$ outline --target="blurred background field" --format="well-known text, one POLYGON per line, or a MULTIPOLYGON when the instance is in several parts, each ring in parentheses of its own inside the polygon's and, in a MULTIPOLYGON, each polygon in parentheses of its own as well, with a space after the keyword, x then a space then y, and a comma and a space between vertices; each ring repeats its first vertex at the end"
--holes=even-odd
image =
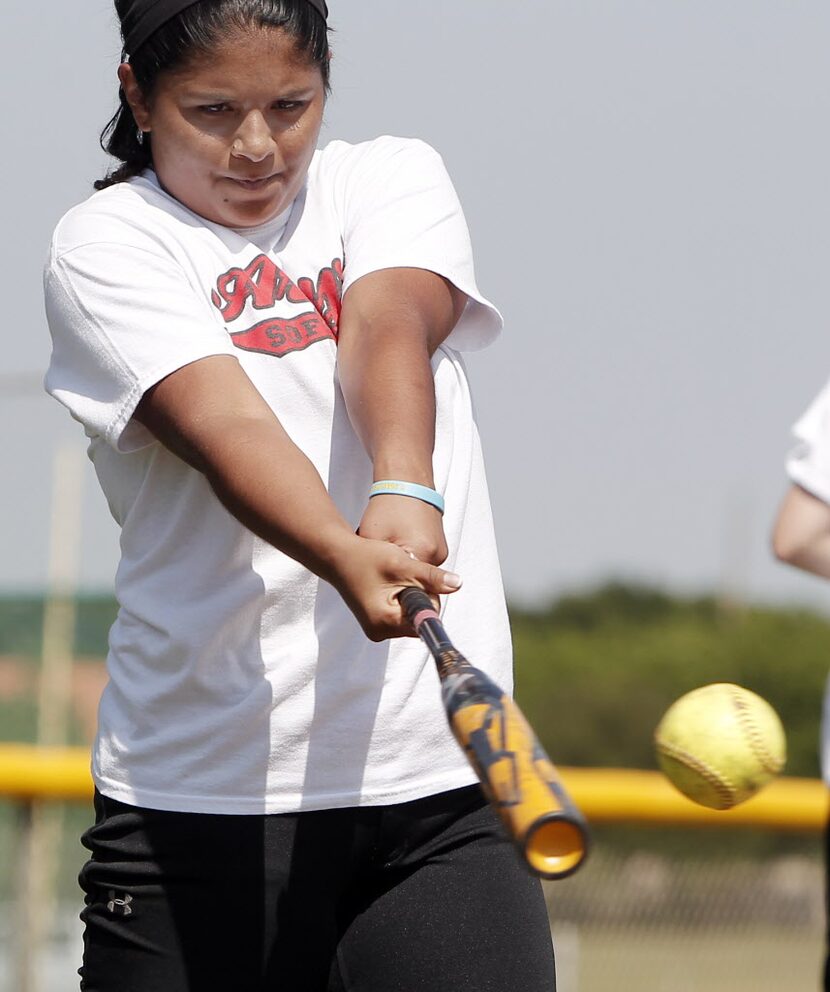
MULTIPOLYGON (((823 948, 823 879, 820 836, 815 832, 715 828, 660 828, 608 824, 594 827, 593 855, 577 876, 545 886, 557 949, 560 992, 753 992, 817 989, 823 948)), ((670 597, 654 589, 618 583, 563 597, 539 610, 512 609, 517 667, 517 697, 559 765, 654 769, 651 734, 664 709, 682 692, 709 681, 735 681, 765 696, 779 712, 788 731, 788 776, 818 776, 817 742, 821 695, 830 653, 830 620, 803 610, 738 606, 726 599, 670 597)), ((34 740, 43 602, 39 598, 0 598, 0 740, 34 740)), ((67 805, 61 835, 54 919, 40 960, 38 992, 65 992, 78 987, 74 973, 80 954, 79 896, 75 879, 84 855, 78 839, 90 816, 84 805, 67 805)), ((107 596, 78 599, 70 705, 70 743, 87 743, 93 730, 95 707, 103 682, 107 632, 116 608, 107 596)), ((0 803, 0 991, 19 992, 9 961, 23 921, 14 897, 21 859, 19 807, 0 803)))

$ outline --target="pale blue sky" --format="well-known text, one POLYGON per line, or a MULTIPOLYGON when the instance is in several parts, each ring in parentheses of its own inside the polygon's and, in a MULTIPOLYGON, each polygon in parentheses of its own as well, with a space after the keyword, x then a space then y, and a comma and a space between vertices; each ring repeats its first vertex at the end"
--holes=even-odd
MULTIPOLYGON (((324 136, 357 140, 385 132, 424 137, 442 151, 464 203, 476 247, 480 287, 503 309, 507 327, 501 343, 468 360, 488 462, 507 589, 517 599, 538 600, 612 576, 631 577, 681 590, 717 589, 728 583, 753 600, 830 602, 830 589, 769 560, 768 527, 784 485, 782 465, 790 425, 830 373, 830 195, 830 76, 827 58, 830 6, 820 0, 733 0, 728 5, 701 0, 520 0, 424 0, 415 6, 378 0, 332 0, 335 91, 324 136)), ((48 361, 48 338, 42 313, 39 272, 52 227, 62 212, 87 194, 104 165, 96 135, 114 107, 118 40, 110 0, 78 0, 71 4, 17 5, 4 17, 6 240, 2 246, 7 349, 0 373, 0 438, 6 453, 0 538, 0 591, 37 588, 46 574, 50 457, 62 439, 82 445, 82 432, 55 403, 32 391, 9 389, 9 373, 37 379, 48 361)), ((108 589, 117 559, 117 535, 89 470, 84 504, 82 585, 108 589)))

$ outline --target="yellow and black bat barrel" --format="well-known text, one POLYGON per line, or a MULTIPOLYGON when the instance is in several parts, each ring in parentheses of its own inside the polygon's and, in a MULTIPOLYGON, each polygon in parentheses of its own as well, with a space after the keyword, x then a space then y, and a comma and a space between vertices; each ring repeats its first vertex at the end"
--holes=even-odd
POLYGON ((477 773, 487 798, 499 814, 529 867, 539 876, 550 879, 562 878, 575 872, 585 859, 589 845, 587 824, 565 790, 556 770, 518 706, 483 672, 473 666, 454 648, 428 596, 421 589, 407 588, 399 595, 403 608, 435 659, 441 681, 444 704, 452 731, 477 773))

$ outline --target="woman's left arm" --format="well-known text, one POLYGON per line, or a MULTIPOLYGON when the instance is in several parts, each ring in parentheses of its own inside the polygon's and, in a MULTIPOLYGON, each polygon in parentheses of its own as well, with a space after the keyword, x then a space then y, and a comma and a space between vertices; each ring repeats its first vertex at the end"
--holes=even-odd
MULTIPOLYGON (((434 487, 432 460, 435 437, 435 392, 430 357, 452 330, 465 308, 467 297, 450 282, 432 271, 412 268, 394 268, 370 272, 352 285, 344 296, 338 344, 339 379, 350 419, 373 464, 374 481, 390 479, 434 487)), ((427 503, 408 496, 381 495, 372 497, 360 523, 360 536, 395 543, 425 562, 440 564, 448 557, 440 512, 427 503)))

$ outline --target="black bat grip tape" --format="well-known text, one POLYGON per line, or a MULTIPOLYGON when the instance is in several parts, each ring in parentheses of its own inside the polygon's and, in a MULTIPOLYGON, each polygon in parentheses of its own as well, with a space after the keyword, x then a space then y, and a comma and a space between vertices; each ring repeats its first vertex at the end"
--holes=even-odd
POLYGON ((453 652, 452 664, 457 666, 463 659, 454 648, 441 620, 437 616, 435 607, 431 599, 422 589, 415 587, 407 587, 399 595, 399 600, 409 621, 414 624, 415 618, 425 611, 431 615, 423 619, 418 626, 417 633, 433 655, 439 665, 439 673, 444 674, 449 663, 447 652, 453 652))
POLYGON ((399 600, 405 612, 408 619, 413 622, 416 615, 425 610, 435 612, 435 608, 431 599, 425 591, 416 587, 406 587, 399 595, 399 600))

